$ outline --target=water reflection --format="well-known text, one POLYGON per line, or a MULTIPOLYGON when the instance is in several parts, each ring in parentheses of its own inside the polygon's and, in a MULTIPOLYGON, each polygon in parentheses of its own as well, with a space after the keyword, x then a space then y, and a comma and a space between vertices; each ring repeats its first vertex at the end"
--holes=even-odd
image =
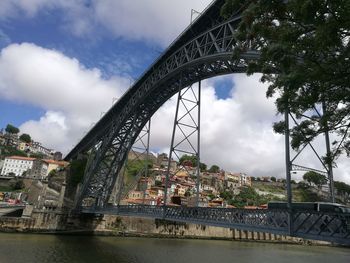
POLYGON ((273 244, 246 242, 213 241, 199 240, 157 239, 79 236, 28 235, 19 234, 0 234, 0 262, 10 263, 15 262, 41 262, 46 263, 58 262, 62 263, 69 262, 92 262, 139 263, 158 263, 193 262, 210 263, 214 262, 225 263, 246 263, 250 262, 269 263, 291 263, 299 262, 318 263, 329 262, 346 263, 350 262, 350 249, 327 247, 314 247, 278 244, 273 244))

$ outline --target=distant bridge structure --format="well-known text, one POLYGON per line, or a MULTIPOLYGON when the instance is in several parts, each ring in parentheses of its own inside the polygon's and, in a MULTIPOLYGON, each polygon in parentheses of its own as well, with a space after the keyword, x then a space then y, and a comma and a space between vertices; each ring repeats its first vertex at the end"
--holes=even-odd
MULTIPOLYGON (((171 97, 183 89, 210 77, 228 74, 245 72, 249 61, 259 58, 259 52, 252 50, 242 55, 239 61, 232 61, 232 53, 236 44, 234 35, 241 18, 239 11, 227 20, 220 16, 220 12, 225 0, 216 0, 181 34, 100 120, 80 141, 64 159, 69 160, 75 159, 81 154, 88 153, 89 157, 82 185, 76 201, 76 211, 81 213, 104 214, 112 214, 160 218, 184 222, 189 222, 248 230, 274 233, 342 243, 350 243, 350 225, 349 215, 339 213, 301 212, 292 211, 289 204, 289 210, 282 211, 226 209, 191 207, 174 207, 166 206, 167 202, 162 206, 111 206, 109 202, 118 177, 127 158, 128 153, 142 130, 155 112, 171 97), (92 204, 84 206, 84 200, 92 200, 92 204)), ((293 165, 289 151, 289 122, 287 121, 286 132, 286 175, 287 181, 288 203, 291 204, 291 172, 293 165)), ((286 112, 284 120, 289 120, 290 113, 286 112)), ((193 127, 199 131, 200 125, 193 127)), ((332 175, 330 171, 326 170, 328 175, 332 175)))

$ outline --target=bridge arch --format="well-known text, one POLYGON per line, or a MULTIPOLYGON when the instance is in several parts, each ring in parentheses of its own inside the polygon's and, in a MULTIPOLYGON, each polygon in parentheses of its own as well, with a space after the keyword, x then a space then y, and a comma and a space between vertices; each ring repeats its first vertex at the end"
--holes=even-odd
POLYGON ((234 34, 240 19, 239 14, 225 20, 220 17, 219 12, 224 0, 217 0, 209 7, 199 19, 184 32, 146 72, 123 96, 65 158, 69 160, 73 158, 79 153, 90 150, 90 158, 85 172, 83 184, 78 201, 79 205, 85 197, 95 198, 97 207, 103 207, 107 204, 116 181, 117 176, 121 169, 128 153, 141 130, 154 113, 170 98, 181 89, 201 80, 220 75, 245 72, 247 61, 258 58, 258 53, 253 51, 245 53, 237 64, 232 61, 232 53, 235 45, 234 34), (208 25, 208 20, 214 13, 218 19, 208 25), (199 33, 201 25, 203 31, 199 33))

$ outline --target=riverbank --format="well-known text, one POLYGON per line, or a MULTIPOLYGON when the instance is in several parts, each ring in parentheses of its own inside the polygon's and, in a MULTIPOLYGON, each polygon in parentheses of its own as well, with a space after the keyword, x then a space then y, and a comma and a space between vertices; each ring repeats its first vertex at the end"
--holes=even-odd
POLYGON ((315 245, 332 246, 332 243, 320 241, 308 240, 300 238, 272 234, 210 226, 206 226, 188 223, 182 223, 165 220, 138 217, 112 216, 108 215, 99 217, 93 217, 79 218, 69 217, 65 214, 61 213, 47 212, 34 212, 30 218, 10 218, 0 217, 0 232, 37 233, 48 234, 71 235, 107 236, 126 237, 158 238, 187 239, 218 240, 276 243, 307 245, 315 245))

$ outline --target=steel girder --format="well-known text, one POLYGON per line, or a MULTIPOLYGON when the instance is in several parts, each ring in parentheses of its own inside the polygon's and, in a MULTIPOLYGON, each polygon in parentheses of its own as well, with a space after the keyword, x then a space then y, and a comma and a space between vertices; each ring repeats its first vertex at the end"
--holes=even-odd
POLYGON ((234 45, 234 33, 240 17, 234 17, 197 36, 176 51, 158 67, 152 69, 152 74, 131 94, 127 94, 128 100, 119 111, 115 113, 103 137, 96 139, 93 145, 94 153, 85 173, 83 185, 80 193, 78 205, 81 205, 84 198, 95 198, 95 206, 102 207, 108 203, 117 176, 133 143, 144 126, 158 108, 180 89, 188 86, 200 80, 214 76, 236 72, 244 72, 247 65, 247 60, 258 58, 258 53, 253 51, 245 54, 239 62, 234 64, 231 59, 234 45))
POLYGON ((100 209, 87 209, 83 210, 84 213, 107 214, 144 217, 156 218, 182 222, 223 227, 253 231, 285 235, 290 235, 289 228, 289 217, 293 227, 291 236, 338 243, 350 245, 350 214, 338 213, 330 213, 310 211, 303 211, 273 210, 259 209, 257 210, 222 208, 184 207, 161 206, 129 205, 127 206, 110 206, 100 209))

